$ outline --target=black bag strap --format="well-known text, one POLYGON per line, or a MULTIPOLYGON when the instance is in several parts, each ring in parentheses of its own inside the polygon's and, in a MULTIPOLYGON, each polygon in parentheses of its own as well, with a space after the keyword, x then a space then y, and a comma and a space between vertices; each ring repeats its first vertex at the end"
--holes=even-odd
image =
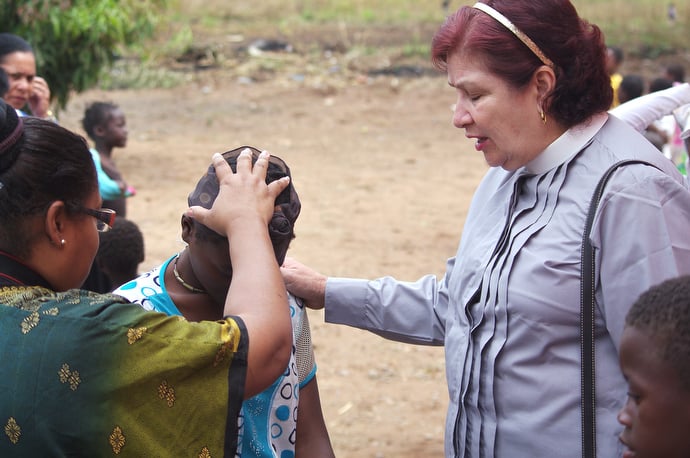
POLYGON ((587 458, 596 458, 596 426, 595 367, 595 259, 594 252, 589 239, 593 222, 605 185, 614 171, 623 165, 634 164, 644 164, 657 167, 645 161, 631 159, 620 161, 612 165, 604 174, 597 185, 592 197, 583 235, 581 254, 581 299, 580 310, 581 354, 581 408, 582 430, 582 457, 587 458))

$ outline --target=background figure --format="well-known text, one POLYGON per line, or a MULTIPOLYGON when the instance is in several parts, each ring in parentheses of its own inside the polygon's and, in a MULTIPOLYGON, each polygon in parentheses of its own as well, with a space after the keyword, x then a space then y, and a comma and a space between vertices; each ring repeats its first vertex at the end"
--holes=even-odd
POLYGON ((615 418, 623 403, 626 385, 619 368, 617 348, 628 309, 641 292, 660 281, 690 272, 690 248, 686 242, 690 216, 690 192, 676 168, 628 124, 607 113, 613 97, 607 66, 602 30, 580 18, 571 2, 550 0, 496 0, 463 7, 447 18, 432 40, 432 62, 445 73, 456 96, 452 125, 463 130, 490 167, 474 194, 456 255, 448 260, 444 278, 427 275, 412 283, 385 276, 374 280, 327 277, 289 258, 281 268, 289 290, 315 308, 325 307, 325 321, 365 329, 389 339, 416 344, 444 346, 449 399, 445 433, 445 452, 447 457, 521 457, 576 455, 583 454, 580 301, 583 273, 580 252, 589 203, 599 181, 610 167, 622 160, 640 160, 652 165, 629 164, 612 174, 602 194, 589 238, 596 253, 594 263, 596 350, 596 423, 596 445, 598 457, 620 456, 623 448, 616 438, 622 429, 615 418))
POLYGON ((606 63, 606 70, 610 77, 610 83, 613 90, 613 101, 610 108, 617 106, 620 102, 618 94, 618 89, 623 78, 622 74, 620 72, 620 67, 622 64, 624 57, 623 51, 620 47, 614 46, 607 46, 606 63))
POLYGON ((16 35, 9 33, 0 33, 0 65, 7 74, 9 82, 9 88, 4 97, 7 103, 16 109, 20 116, 28 115, 24 110, 28 108, 30 114, 39 118, 55 120, 50 107, 50 90, 46 81, 41 77, 36 75, 36 63, 33 49, 27 41, 16 35))
POLYGON ((106 102, 94 102, 87 107, 82 122, 83 127, 87 134, 94 142, 94 147, 90 150, 98 173, 99 191, 103 200, 103 207, 115 210, 119 216, 126 217, 126 198, 133 196, 136 192, 134 188, 126 183, 117 167, 112 155, 114 148, 124 148, 127 142, 128 134, 125 115, 117 105, 106 102))
POLYGON ((674 3, 669 3, 667 9, 667 17, 670 23, 674 24, 677 18, 677 11, 676 7, 674 3))
POLYGON ((120 216, 116 216, 112 228, 107 231, 99 233, 99 247, 90 273, 82 288, 88 290, 101 293, 110 292, 117 287, 137 277, 139 264, 145 260, 144 238, 138 226, 132 221, 120 216))
POLYGON ((690 418, 690 277, 684 276, 666 281, 649 289, 635 302, 628 313, 620 345, 620 364, 629 386, 627 400, 617 419, 625 427, 620 439, 635 457, 644 458, 660 457, 681 458, 690 456, 690 437, 688 433, 690 418))
MULTIPOLYGON (((688 160, 688 149, 684 141, 681 137, 682 126, 676 122, 676 127, 669 142, 670 148, 670 154, 674 161, 678 166, 680 170, 685 171, 686 167, 685 165, 688 160)), ((667 66, 665 72, 665 77, 671 81, 674 86, 682 84, 685 82, 685 69, 683 65, 679 63, 672 63, 667 66)))
MULTIPOLYGON (((676 165, 680 164, 682 157, 682 150, 673 147, 673 139, 678 129, 675 119, 671 113, 655 121, 649 126, 645 132, 645 137, 661 151, 667 159, 671 160, 676 165)), ((665 90, 673 87, 672 82, 664 77, 659 77, 651 81, 649 87, 649 93, 652 93, 665 90)))
MULTIPOLYGON (((639 132, 643 133, 648 140, 654 144, 653 135, 658 132, 657 138, 660 143, 669 136, 669 128, 676 128, 680 122, 676 118, 683 110, 690 109, 690 85, 686 83, 673 86, 663 77, 650 83, 650 88, 660 90, 654 90, 647 94, 620 105, 610 111, 611 114, 627 122, 639 132), (673 125, 667 120, 669 116, 673 118, 673 125), (661 122, 661 129, 653 124, 661 122)), ((685 164, 681 161, 676 164, 681 174, 685 175, 685 164)))
POLYGON ((618 95, 619 103, 625 103, 644 94, 645 90, 645 82, 642 76, 635 74, 629 74, 622 77, 618 90, 618 95))
POLYGON ((9 81, 6 73, 2 67, 0 67, 0 98, 4 98, 4 97, 7 92, 9 88, 9 81))
POLYGON ((685 67, 681 64, 670 64, 666 67, 664 76, 674 84, 681 84, 685 82, 685 67))
MULTIPOLYGON (((243 403, 241 415, 237 456, 276 458, 287 456, 326 458, 334 456, 321 408, 308 317, 301 300, 289 294, 289 306, 293 330, 293 351, 285 372, 265 391, 243 403)), ((174 315, 181 315, 190 321, 215 320, 223 318, 223 299, 232 283, 233 269, 227 248, 228 240, 189 216, 182 215, 182 238, 188 245, 182 252, 174 255, 160 266, 115 290, 115 294, 121 295, 147 309, 174 315)), ((278 265, 282 264, 291 241, 294 237, 294 226, 301 209, 299 198, 292 183, 275 200, 275 212, 268 228, 278 265)), ((218 180, 211 165, 188 197, 188 205, 210 208, 218 196, 218 180)), ((288 167, 279 157, 271 156, 265 181, 269 183, 291 175, 288 167)), ((248 147, 242 147, 222 154, 234 170, 240 152, 248 147)), ((261 153, 252 147, 255 159, 261 153)))
POLYGON ((0 101, 0 356, 0 420, 5 433, 0 441, 0 456, 106 456, 115 455, 148 456, 232 456, 236 448, 238 415, 242 400, 264 390, 286 368, 292 340, 285 287, 276 264, 267 228, 277 196, 287 184, 286 179, 265 185, 266 154, 253 167, 249 154, 241 157, 235 174, 217 153, 213 158, 220 184, 220 196, 211 209, 191 207, 187 214, 228 237, 228 250, 232 250, 236 278, 226 296, 223 319, 193 324, 147 311, 111 294, 102 295, 78 289, 87 275, 98 248, 98 233, 113 224, 114 212, 99 208, 101 203, 93 161, 83 138, 52 122, 33 117, 19 118, 14 108, 0 101))

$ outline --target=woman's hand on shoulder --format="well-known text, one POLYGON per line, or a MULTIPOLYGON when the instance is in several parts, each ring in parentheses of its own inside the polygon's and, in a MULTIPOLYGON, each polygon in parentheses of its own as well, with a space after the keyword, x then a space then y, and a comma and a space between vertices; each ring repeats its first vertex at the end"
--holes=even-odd
POLYGON ((293 258, 287 257, 281 267, 281 273, 285 282, 287 290, 294 295, 303 299, 307 307, 314 309, 323 309, 325 304, 325 293, 327 277, 297 261, 293 258))

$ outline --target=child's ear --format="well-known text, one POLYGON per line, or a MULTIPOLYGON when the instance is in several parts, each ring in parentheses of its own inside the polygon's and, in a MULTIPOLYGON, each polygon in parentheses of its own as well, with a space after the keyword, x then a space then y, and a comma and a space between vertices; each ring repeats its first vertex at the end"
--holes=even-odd
POLYGON ((106 129, 104 125, 99 124, 99 125, 94 126, 93 131, 96 136, 101 137, 105 135, 105 133, 106 129))
POLYGON ((194 223, 190 217, 183 215, 181 218, 181 227, 182 231, 181 235, 184 242, 188 244, 193 237, 194 229, 194 223))

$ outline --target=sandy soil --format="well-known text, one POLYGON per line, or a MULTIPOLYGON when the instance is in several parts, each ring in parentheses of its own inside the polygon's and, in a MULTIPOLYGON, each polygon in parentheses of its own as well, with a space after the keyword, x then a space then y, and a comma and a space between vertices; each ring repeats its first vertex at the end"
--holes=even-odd
MULTIPOLYGON (((137 188, 138 194, 129 201, 128 213, 145 234, 146 256, 142 271, 154 266, 183 247, 179 237, 179 219, 186 206, 186 197, 208 164, 211 153, 249 144, 268 149, 288 162, 303 206, 290 254, 327 274, 341 276, 372 277, 386 275, 413 280, 426 273, 442 274, 446 258, 454 254, 471 193, 486 169, 482 158, 450 123, 453 95, 441 76, 400 80, 390 77, 379 77, 324 92, 304 84, 281 81, 245 84, 206 72, 193 82, 172 90, 121 91, 91 91, 75 96, 61 116, 62 125, 82 133, 80 122, 86 103, 97 100, 115 101, 126 113, 130 134, 127 148, 113 152, 125 179, 137 188)), ((338 457, 412 457, 441 456, 444 415, 447 402, 442 349, 411 346, 390 342, 363 331, 324 323, 322 312, 310 311, 323 410, 338 457)))
MULTIPOLYGON (((179 217, 186 207, 186 197, 208 165, 211 153, 249 144, 272 151, 290 165, 303 208, 289 254, 329 275, 371 278, 388 274, 409 281, 428 273, 442 275, 446 259, 455 253, 470 198, 486 168, 483 158, 451 123, 451 105, 455 96, 442 76, 405 77, 368 75, 360 71, 332 81, 305 71, 305 78, 289 72, 251 80, 223 69, 193 72, 188 83, 170 90, 91 91, 75 96, 61 115, 61 124, 83 134, 80 123, 86 103, 103 99, 119 104, 127 116, 130 135, 127 147, 113 153, 124 178, 139 191, 129 202, 128 213, 145 234, 146 258, 140 269, 146 271, 183 247, 179 234, 179 217)), ((322 311, 309 312, 319 371, 318 377, 324 413, 337 456, 342 458, 443 456, 443 426, 447 400, 442 349, 398 344, 359 330, 324 323, 322 311)))

